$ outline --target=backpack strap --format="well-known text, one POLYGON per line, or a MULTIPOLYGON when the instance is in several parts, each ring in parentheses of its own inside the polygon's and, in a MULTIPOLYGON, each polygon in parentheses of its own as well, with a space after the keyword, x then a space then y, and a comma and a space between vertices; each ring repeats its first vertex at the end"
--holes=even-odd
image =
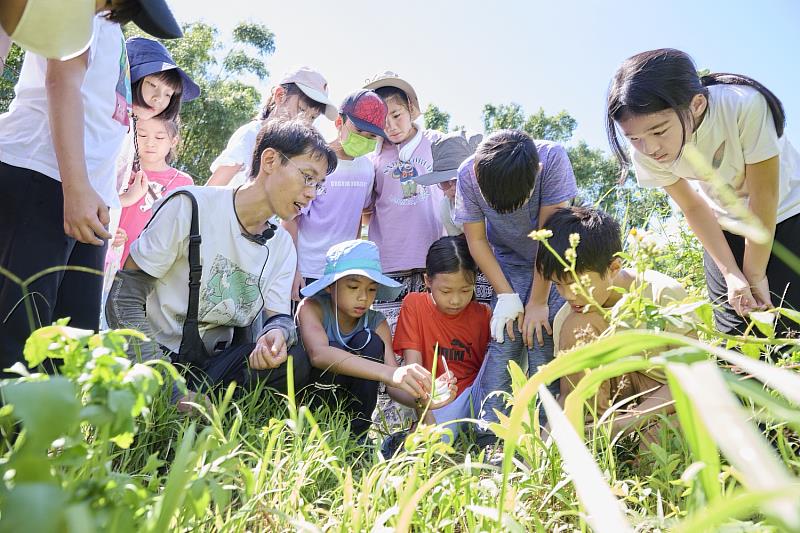
POLYGON ((200 262, 200 246, 202 238, 199 232, 198 207, 197 200, 189 190, 177 190, 172 193, 159 207, 153 214, 152 221, 160 209, 171 199, 180 195, 186 196, 190 200, 192 209, 190 223, 188 251, 189 273, 189 295, 186 316, 183 326, 181 342, 176 362, 202 365, 208 356, 199 333, 198 313, 199 309, 199 295, 202 271, 202 266, 200 262))

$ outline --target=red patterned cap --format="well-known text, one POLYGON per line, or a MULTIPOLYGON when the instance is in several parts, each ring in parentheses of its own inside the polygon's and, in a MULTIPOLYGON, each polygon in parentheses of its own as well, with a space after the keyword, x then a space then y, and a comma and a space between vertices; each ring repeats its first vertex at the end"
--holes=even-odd
POLYGON ((386 138, 384 130, 387 112, 387 106, 384 102, 375 92, 368 90, 361 90, 347 96, 340 107, 340 113, 344 115, 360 130, 369 132, 384 138, 386 138))

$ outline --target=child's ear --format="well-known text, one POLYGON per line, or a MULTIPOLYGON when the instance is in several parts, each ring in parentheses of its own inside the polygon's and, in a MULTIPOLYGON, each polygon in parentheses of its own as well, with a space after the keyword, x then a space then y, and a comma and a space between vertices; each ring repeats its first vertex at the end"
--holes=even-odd
POLYGON ((339 114, 334 122, 336 128, 338 129, 342 127, 343 126, 343 122, 341 114, 340 116, 339 114))
POLYGON ((706 109, 708 101, 705 95, 701 94, 696 94, 690 102, 690 110, 694 119, 696 120, 700 118, 706 109))
POLYGON ((622 267, 622 263, 620 257, 615 257, 611 262, 608 269, 607 273, 607 277, 613 278, 621 271, 622 267))
POLYGON ((273 99, 276 105, 283 102, 286 97, 286 90, 282 86, 278 85, 272 90, 273 99))

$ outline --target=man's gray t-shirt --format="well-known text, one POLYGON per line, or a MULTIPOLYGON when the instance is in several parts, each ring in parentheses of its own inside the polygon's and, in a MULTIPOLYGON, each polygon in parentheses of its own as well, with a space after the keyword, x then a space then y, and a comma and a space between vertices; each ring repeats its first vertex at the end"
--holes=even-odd
POLYGON ((535 260, 538 244, 527 235, 538 228, 539 213, 542 206, 554 205, 574 198, 578 192, 572 167, 564 147, 551 141, 535 140, 535 144, 542 164, 542 168, 529 201, 520 208, 509 214, 499 214, 489 206, 480 191, 474 169, 474 154, 459 166, 455 210, 455 221, 460 224, 485 221, 488 240, 500 265, 525 266, 532 268, 535 260))

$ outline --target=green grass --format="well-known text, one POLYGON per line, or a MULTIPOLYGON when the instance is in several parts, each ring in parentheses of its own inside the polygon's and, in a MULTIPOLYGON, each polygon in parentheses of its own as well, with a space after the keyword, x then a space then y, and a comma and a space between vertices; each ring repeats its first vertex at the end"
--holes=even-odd
MULTIPOLYGON (((709 304, 693 303, 664 309, 633 293, 622 318, 637 328, 600 338, 554 360, 530 378, 512 364, 511 412, 492 428, 505 440, 503 467, 488 466, 468 431, 451 446, 441 441, 442 428, 424 426, 408 437, 403 452, 388 461, 378 455, 382 427, 364 445, 351 440, 346 414, 340 409, 302 404, 292 388, 284 397, 262 389, 236 395, 234 387, 220 393, 191 416, 179 413, 168 401, 175 369, 165 364, 131 364, 124 356, 124 344, 131 331, 95 334, 66 327, 63 322, 37 330, 26 345, 26 358, 33 370, 46 358, 58 359, 62 376, 36 374, 0 383, 5 406, 0 409, 0 531, 75 532, 108 531, 347 531, 684 531, 800 531, 800 409, 800 377, 796 372, 799 342, 776 338, 762 315, 754 326, 766 336, 730 337, 714 331, 709 304), (666 372, 678 414, 659 422, 655 442, 646 445, 637 433, 622 437, 609 431, 613 411, 588 427, 584 422, 594 389, 602 380, 634 370, 658 367, 666 372), (560 409, 542 386, 583 369, 589 371, 560 409), (690 314, 698 338, 666 333, 664 328, 690 314), (537 405, 540 390, 552 425, 552 439, 541 439, 537 405), (778 357, 777 366, 758 360, 763 353, 778 357)), ((681 253, 642 246, 624 256, 638 271, 658 265, 661 271, 680 270, 685 280, 700 280, 697 248, 681 253)), ((592 295, 576 275, 577 289, 592 295)), ((800 320, 799 313, 783 312, 788 319, 800 320)))

